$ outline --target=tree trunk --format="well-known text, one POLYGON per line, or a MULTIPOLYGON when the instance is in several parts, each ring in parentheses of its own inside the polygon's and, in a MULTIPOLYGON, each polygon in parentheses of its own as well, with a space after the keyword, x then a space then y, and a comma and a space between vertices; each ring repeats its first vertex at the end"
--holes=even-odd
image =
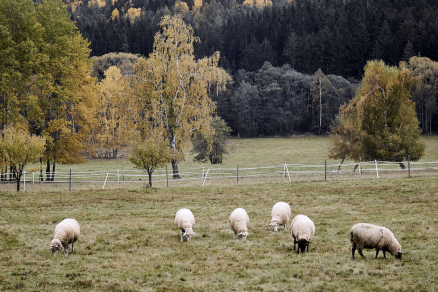
POLYGON ((52 169, 51 181, 54 181, 55 173, 55 167, 56 163, 54 160, 53 164, 52 169))
POLYGON ((171 164, 172 164, 173 178, 174 179, 179 179, 181 178, 178 171, 178 168, 176 160, 172 159, 171 164))
POLYGON ((359 165, 359 161, 355 166, 353 170, 354 173, 355 171, 359 165))
POLYGON ((51 161, 47 160, 46 169, 46 181, 50 181, 50 162, 51 161))
POLYGON ((17 176, 14 172, 14 176, 16 176, 17 186, 17 193, 20 189, 20 184, 21 174, 17 174, 17 176))
POLYGON ((7 174, 6 176, 7 170, 7 166, 5 166, 4 173, 2 168, 1 173, 1 181, 6 181, 7 179, 7 174))
POLYGON ((396 160, 399 164, 402 170, 403 169, 404 170, 405 168, 406 170, 406 168, 402 161, 400 157, 397 157, 396 160))
POLYGON ((338 168, 338 172, 339 171, 341 170, 341 166, 343 163, 346 157, 344 156, 338 168))
POLYGON ((39 181, 43 181, 44 180, 43 177, 43 173, 42 166, 43 160, 41 156, 40 159, 40 167, 41 165, 40 170, 40 172, 39 181))
POLYGON ((149 180, 149 187, 152 188, 152 172, 148 172, 149 180))

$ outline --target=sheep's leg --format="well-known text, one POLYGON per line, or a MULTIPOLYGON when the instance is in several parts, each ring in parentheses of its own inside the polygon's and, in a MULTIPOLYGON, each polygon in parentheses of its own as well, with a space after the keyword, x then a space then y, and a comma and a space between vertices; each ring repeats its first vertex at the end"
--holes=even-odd
POLYGON ((363 259, 367 259, 366 258, 363 254, 362 250, 358 250, 359 253, 363 259))
POLYGON ((73 254, 74 250, 74 241, 72 244, 72 251, 71 251, 73 254))
POLYGON ((355 257, 355 249, 356 251, 355 247, 352 247, 352 258, 354 261, 355 257))
POLYGON ((383 251, 384 257, 386 260, 386 254, 384 250, 383 251))
POLYGON ((237 231, 233 230, 233 239, 236 239, 236 232, 237 231))
POLYGON ((376 254, 375 258, 376 260, 379 253, 379 249, 376 249, 376 254))
POLYGON ((184 230, 180 229, 181 234, 180 235, 181 242, 185 241, 183 239, 183 231, 184 230))
POLYGON ((307 247, 307 252, 309 252, 309 243, 306 243, 307 247))
POLYGON ((64 252, 63 253, 67 255, 68 255, 68 244, 64 246, 64 252))

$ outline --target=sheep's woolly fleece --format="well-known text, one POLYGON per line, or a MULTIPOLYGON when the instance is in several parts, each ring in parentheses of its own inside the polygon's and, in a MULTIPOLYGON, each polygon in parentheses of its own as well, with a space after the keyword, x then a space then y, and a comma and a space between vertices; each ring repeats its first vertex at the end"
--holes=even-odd
POLYGON ((246 240, 246 238, 249 234, 248 231, 247 226, 249 223, 249 218, 245 209, 241 208, 237 208, 230 215, 228 220, 230 224, 233 231, 233 238, 236 239, 236 235, 237 235, 244 240, 246 240))
POLYGON ((376 259, 380 250, 382 250, 385 258, 386 256, 385 252, 388 251, 392 255, 399 259, 401 259, 403 251, 401 246, 397 240, 394 235, 388 228, 366 223, 358 223, 351 228, 350 233, 350 243, 352 247, 352 257, 354 260, 354 255, 356 248, 363 259, 367 258, 362 253, 362 249, 369 249, 376 248, 376 259))
POLYGON ((291 233, 294 240, 294 251, 295 249, 295 244, 298 243, 298 248, 297 253, 301 249, 302 254, 304 251, 307 245, 307 251, 310 242, 313 238, 315 231, 315 226, 313 222, 310 218, 305 215, 297 215, 293 220, 291 224, 291 233))
POLYGON ((284 229, 286 229, 286 225, 288 222, 291 216, 291 210, 290 205, 284 202, 277 202, 273 207, 272 211, 271 212, 271 218, 272 216, 271 223, 267 226, 272 226, 274 229, 274 231, 278 231, 278 227, 283 225, 284 229))
POLYGON ((78 239, 80 235, 80 226, 78 222, 74 219, 66 218, 55 227, 54 238, 51 242, 49 247, 52 251, 52 254, 56 254, 59 251, 64 250, 64 254, 68 254, 68 245, 72 243, 72 252, 74 252, 74 244, 78 239))
POLYGON ((193 226, 195 223, 195 218, 193 214, 189 209, 184 208, 177 211, 174 222, 177 227, 180 228, 181 232, 181 242, 188 240, 190 240, 193 235, 197 235, 193 232, 193 226))

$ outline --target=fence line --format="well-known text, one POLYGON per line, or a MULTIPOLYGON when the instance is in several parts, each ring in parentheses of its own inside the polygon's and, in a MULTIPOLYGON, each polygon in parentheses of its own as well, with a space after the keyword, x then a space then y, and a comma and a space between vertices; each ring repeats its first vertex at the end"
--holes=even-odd
MULTIPOLYGON (((424 175, 438 175, 438 161, 430 162, 409 162, 407 169, 402 169, 399 162, 383 161, 369 161, 357 163, 335 164, 329 164, 325 161, 320 164, 307 164, 287 163, 267 166, 249 167, 243 167, 239 164, 235 167, 216 167, 212 164, 211 168, 205 167, 185 169, 178 173, 180 179, 170 181, 174 184, 184 182, 200 181, 197 185, 204 185, 209 182, 220 180, 236 179, 237 185, 246 179, 250 180, 256 178, 269 178, 286 182, 301 180, 329 180, 371 178, 394 177, 410 177, 412 173, 417 176, 424 175)), ((45 172, 24 173, 20 181, 24 184, 24 190, 29 189, 36 184, 60 184, 68 183, 71 191, 72 185, 89 184, 99 184, 103 190, 106 186, 115 183, 125 187, 128 182, 132 184, 142 182, 145 186, 149 181, 148 174, 140 170, 126 169, 128 170, 114 170, 83 172, 55 172, 55 181, 43 181, 48 177, 52 177, 53 173, 45 172)), ((167 168, 155 170, 152 176, 152 184, 165 183, 169 187, 169 179, 174 173, 168 173, 167 168)), ((11 174, 3 173, 0 185, 10 184, 15 181, 9 179, 11 174)))

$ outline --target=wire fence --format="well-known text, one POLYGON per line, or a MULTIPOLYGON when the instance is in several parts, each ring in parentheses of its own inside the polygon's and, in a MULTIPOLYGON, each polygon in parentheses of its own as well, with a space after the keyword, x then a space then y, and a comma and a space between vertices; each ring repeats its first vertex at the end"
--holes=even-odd
MULTIPOLYGON (((327 164, 327 160, 320 164, 299 164, 290 163, 268 166, 245 167, 238 164, 234 167, 222 167, 216 164, 209 167, 180 169, 179 173, 173 174, 168 167, 155 170, 152 176, 152 187, 175 187, 217 185, 250 184, 279 182, 318 181, 356 180, 387 178, 395 178, 417 176, 436 176, 438 172, 438 161, 432 162, 412 162, 408 161, 403 164, 399 162, 379 161, 371 161, 358 163, 340 164, 327 164), (175 180, 174 175, 180 176, 175 180)), ((119 189, 149 187, 149 175, 144 171, 128 169, 129 170, 116 170, 85 172, 68 172, 44 173, 36 172, 23 174, 20 183, 20 190, 27 191, 55 190, 62 191, 101 189, 119 189), (53 181, 46 178, 54 176, 53 181)), ((11 174, 3 174, 0 183, 0 190, 9 191, 16 189, 16 182, 11 174)))

